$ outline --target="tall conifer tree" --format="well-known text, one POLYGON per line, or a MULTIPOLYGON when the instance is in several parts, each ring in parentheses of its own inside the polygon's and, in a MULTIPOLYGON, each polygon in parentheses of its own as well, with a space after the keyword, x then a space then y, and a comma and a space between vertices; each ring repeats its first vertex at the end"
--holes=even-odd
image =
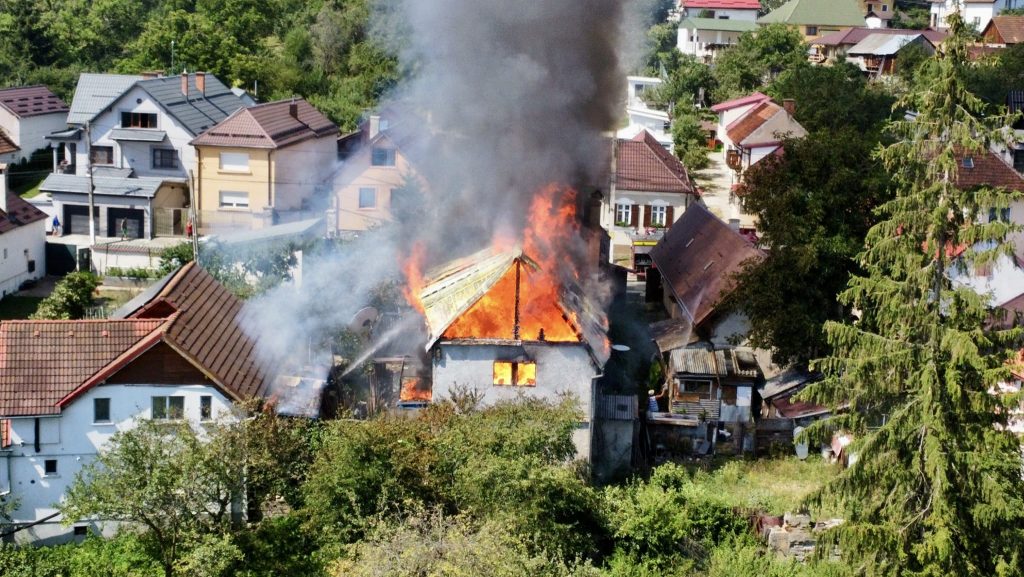
POLYGON ((847 521, 826 536, 824 551, 833 543, 859 574, 913 576, 1024 575, 1024 497, 1020 440, 1004 430, 1009 410, 1019 399, 991 394, 994 386, 1009 376, 1008 362, 1023 332, 994 321, 987 297, 950 279, 1012 254, 1013 247, 1003 242, 1015 225, 988 218, 990 209, 1006 207, 1020 195, 991 188, 960 190, 955 183, 966 158, 985 154, 990 141, 999 137, 1007 118, 983 118, 983 103, 965 87, 967 33, 960 16, 950 17, 950 35, 931 64, 931 83, 907 95, 897 106, 917 113, 915 118, 891 123, 895 142, 877 154, 893 178, 896 197, 879 208, 881 221, 870 230, 860 258, 865 275, 853 277, 841 298, 861 314, 856 324, 828 323, 825 330, 834 355, 817 363, 828 378, 810 388, 804 396, 835 407, 847 405, 849 409, 832 420, 817 423, 809 432, 824 437, 837 428, 855 432, 857 461, 811 499, 813 503, 838 505, 847 521))

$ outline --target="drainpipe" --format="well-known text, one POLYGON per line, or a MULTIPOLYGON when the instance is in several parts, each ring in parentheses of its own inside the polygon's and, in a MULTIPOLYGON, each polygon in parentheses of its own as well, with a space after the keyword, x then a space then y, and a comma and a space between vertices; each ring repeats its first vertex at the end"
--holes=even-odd
MULTIPOLYGON (((271 216, 273 213, 273 175, 274 167, 272 158, 274 150, 268 150, 268 179, 267 183, 268 187, 267 192, 267 207, 271 212, 271 216)), ((271 218, 271 220, 271 226, 273 223, 271 218)))

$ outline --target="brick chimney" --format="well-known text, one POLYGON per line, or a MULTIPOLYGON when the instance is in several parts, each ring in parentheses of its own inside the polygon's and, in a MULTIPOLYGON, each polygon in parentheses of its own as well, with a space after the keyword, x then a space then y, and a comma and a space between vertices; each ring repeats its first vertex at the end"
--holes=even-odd
POLYGON ((795 99, 783 99, 783 107, 787 113, 792 117, 795 113, 795 99))
POLYGON ((189 95, 188 75, 187 72, 183 72, 180 76, 181 84, 181 92, 187 99, 189 95))
POLYGON ((293 96, 289 105, 289 115, 294 118, 298 120, 298 105, 296 100, 294 96, 293 96))
POLYGON ((0 210, 6 213, 8 209, 7 202, 7 165, 0 163, 0 210))
POLYGON ((205 95, 205 72, 195 72, 195 82, 197 89, 200 94, 205 95))

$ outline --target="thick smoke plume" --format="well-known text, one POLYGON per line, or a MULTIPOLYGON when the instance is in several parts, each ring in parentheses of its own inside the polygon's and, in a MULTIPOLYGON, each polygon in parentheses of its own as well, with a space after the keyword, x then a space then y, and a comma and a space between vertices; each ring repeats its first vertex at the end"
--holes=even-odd
MULTIPOLYGON (((319 337, 345 328, 376 285, 389 279, 400 279, 400 269, 416 245, 424 254, 428 268, 490 245, 495 237, 517 238, 523 229, 532 198, 553 181, 577 188, 584 194, 606 186, 610 149, 608 133, 616 127, 624 97, 625 73, 618 58, 623 46, 624 1, 616 0, 402 0, 388 12, 401 23, 402 33, 394 36, 402 65, 412 76, 381 107, 394 138, 427 184, 421 198, 409 201, 403 220, 363 234, 334 258, 307 263, 298 295, 294 287, 282 287, 249 304, 249 327, 264 358, 278 360, 319 337)), ((567 253, 578 253, 578 247, 565 247, 567 253)))

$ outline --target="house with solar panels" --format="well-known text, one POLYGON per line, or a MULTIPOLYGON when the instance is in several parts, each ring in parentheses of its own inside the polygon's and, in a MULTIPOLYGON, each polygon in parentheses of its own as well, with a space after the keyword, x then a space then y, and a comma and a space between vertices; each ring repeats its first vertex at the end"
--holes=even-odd
POLYGON ((52 194, 55 209, 63 224, 63 234, 89 234, 88 193, 92 186, 96 208, 92 216, 99 237, 132 239, 185 235, 188 217, 190 173, 196 169, 196 155, 190 141, 246 105, 246 101, 213 75, 199 72, 166 77, 95 74, 81 74, 67 118, 66 129, 48 135, 49 139, 64 146, 66 162, 45 179, 39 190, 52 194))

